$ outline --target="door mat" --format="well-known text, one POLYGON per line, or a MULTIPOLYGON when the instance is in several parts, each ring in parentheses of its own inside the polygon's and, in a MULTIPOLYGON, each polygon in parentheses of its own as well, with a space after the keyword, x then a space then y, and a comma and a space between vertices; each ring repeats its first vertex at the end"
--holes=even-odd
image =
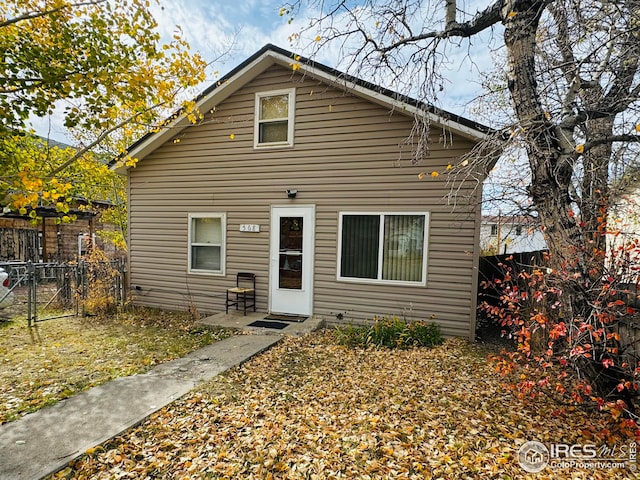
POLYGON ((266 315, 265 320, 285 321, 290 322, 302 322, 308 318, 307 316, 290 315, 278 314, 271 314, 267 316, 266 315))
POLYGON ((275 321, 271 321, 259 320, 251 323, 247 326, 254 327, 259 327, 275 329, 282 329, 289 325, 286 323, 275 321))

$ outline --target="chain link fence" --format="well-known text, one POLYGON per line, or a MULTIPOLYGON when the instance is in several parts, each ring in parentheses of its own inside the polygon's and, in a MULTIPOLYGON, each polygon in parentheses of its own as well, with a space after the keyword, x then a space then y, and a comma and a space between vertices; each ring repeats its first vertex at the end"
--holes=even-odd
POLYGON ((73 316, 85 316, 93 314, 100 310, 125 304, 127 300, 126 263, 122 260, 100 261, 89 261, 81 260, 77 262, 60 263, 0 262, 0 266, 9 274, 9 287, 14 299, 13 305, 4 309, 3 316, 12 318, 25 316, 29 327, 41 321, 57 318, 73 316))

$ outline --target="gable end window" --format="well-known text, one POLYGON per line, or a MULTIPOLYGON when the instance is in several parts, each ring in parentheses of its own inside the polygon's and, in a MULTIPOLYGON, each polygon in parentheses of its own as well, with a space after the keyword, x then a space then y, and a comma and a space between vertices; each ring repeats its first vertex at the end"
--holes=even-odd
POLYGON ((345 212, 339 214, 338 280, 393 284, 416 285, 422 286, 426 285, 427 246, 429 214, 425 212, 415 213, 357 213, 345 212))
POLYGON ((188 273, 194 273, 215 274, 224 275, 225 259, 226 223, 226 218, 225 214, 219 213, 199 213, 197 214, 189 214, 189 219, 188 236, 189 240, 188 261, 188 273))
POLYGON ((257 93, 255 100, 255 131, 254 144, 255 148, 284 147, 288 147, 293 146, 294 120, 295 104, 295 89, 288 89, 257 93))

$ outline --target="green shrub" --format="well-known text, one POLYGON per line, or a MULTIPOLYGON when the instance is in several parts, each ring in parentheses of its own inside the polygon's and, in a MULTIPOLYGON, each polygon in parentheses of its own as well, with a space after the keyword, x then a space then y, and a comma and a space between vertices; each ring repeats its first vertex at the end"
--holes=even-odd
POLYGON ((344 327, 338 327, 336 335, 338 343, 352 347, 383 346, 389 348, 429 347, 443 343, 443 338, 439 326, 434 323, 429 323, 422 321, 406 322, 395 317, 391 319, 387 318, 376 319, 374 324, 369 326, 355 326, 351 324, 344 327))
POLYGON ((356 326, 352 324, 347 325, 336 329, 336 337, 339 344, 351 347, 366 346, 369 328, 360 326, 356 326))

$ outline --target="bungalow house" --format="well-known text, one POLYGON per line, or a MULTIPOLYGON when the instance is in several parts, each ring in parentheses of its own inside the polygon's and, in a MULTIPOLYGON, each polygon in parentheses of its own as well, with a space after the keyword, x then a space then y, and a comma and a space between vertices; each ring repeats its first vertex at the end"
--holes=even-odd
POLYGON ((129 185, 129 252, 130 284, 138 304, 168 309, 186 309, 195 305, 200 313, 224 312, 226 289, 235 285, 237 272, 256 273, 257 310, 263 312, 321 316, 328 324, 367 322, 377 316, 397 316, 409 320, 430 319, 440 324, 444 335, 474 337, 481 194, 474 181, 462 185, 455 206, 443 199, 452 187, 444 175, 421 178, 420 172, 444 172, 488 133, 486 128, 469 120, 435 109, 268 44, 195 99, 204 118, 195 125, 178 115, 163 130, 149 134, 130 147, 129 154, 138 160, 137 165, 126 169, 129 185), (428 116, 431 123, 430 155, 419 166, 411 163, 411 134, 416 113, 428 116))

